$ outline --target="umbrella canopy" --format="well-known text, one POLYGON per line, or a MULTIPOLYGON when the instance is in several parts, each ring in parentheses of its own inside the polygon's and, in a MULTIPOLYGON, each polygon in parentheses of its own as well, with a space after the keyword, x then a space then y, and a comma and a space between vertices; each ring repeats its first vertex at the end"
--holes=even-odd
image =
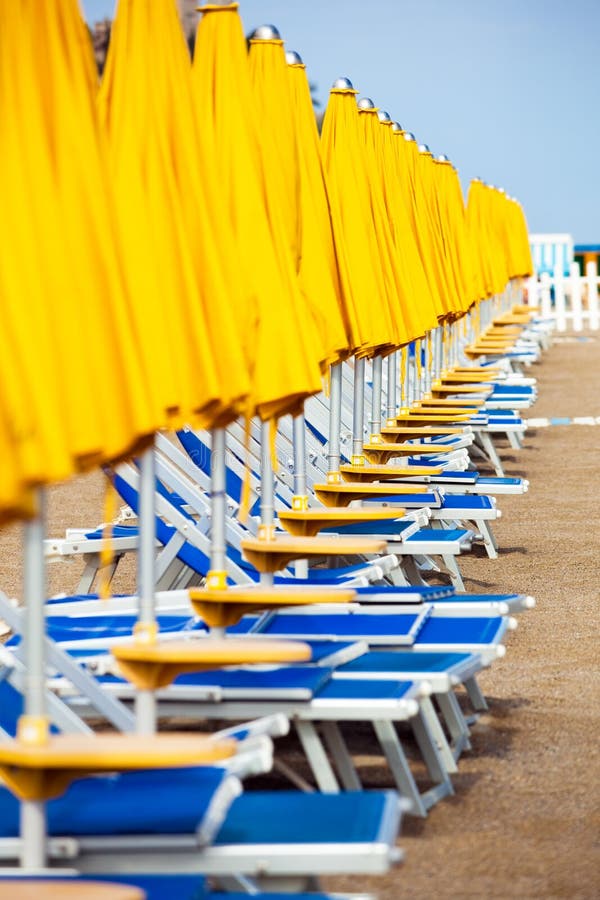
POLYGON ((3 201, 0 233, 3 249, 0 288, 5 349, 0 364, 5 416, 23 484, 38 485, 62 479, 79 470, 119 457, 138 448, 153 423, 148 414, 145 386, 137 365, 138 354, 130 322, 120 306, 127 291, 122 271, 107 171, 103 161, 92 94, 94 84, 90 68, 90 45, 75 0, 57 4, 49 0, 26 0, 18 4, 3 2, 0 41, 0 179, 3 201), (115 353, 113 348, 131 344, 129 353, 115 353))
POLYGON ((432 271, 438 283, 438 289, 441 302, 442 315, 438 318, 452 320, 460 310, 459 289, 449 257, 444 235, 445 225, 438 193, 440 189, 439 181, 436 177, 432 155, 427 145, 421 145, 417 150, 416 164, 418 174, 422 187, 422 197, 429 223, 431 250, 430 260, 432 271))
POLYGON ((327 250, 327 241, 332 245, 326 193, 321 169, 316 128, 308 86, 303 68, 297 68, 303 80, 292 92, 292 84, 281 40, 271 25, 256 30, 250 41, 249 64, 258 116, 261 126, 261 145, 270 175, 266 186, 272 198, 269 208, 275 207, 282 218, 286 244, 290 249, 293 263, 313 332, 313 345, 323 371, 347 352, 347 340, 327 250), (307 122, 305 103, 308 103, 308 121, 312 120, 312 131, 307 122))
POLYGON ((382 273, 385 290, 384 297, 387 309, 388 335, 391 350, 409 342, 414 337, 420 336, 418 320, 410 312, 410 287, 406 279, 406 272, 401 273, 401 264, 393 233, 393 221, 386 206, 384 184, 387 174, 383 170, 383 162, 379 138, 380 128, 378 108, 366 97, 358 103, 358 123, 360 139, 363 146, 363 156, 365 163, 365 181, 368 190, 370 222, 379 252, 379 265, 382 273), (405 276, 403 281, 401 274, 405 276))
POLYGON ((350 351, 351 335, 350 322, 340 276, 321 154, 321 148, 305 66, 297 54, 290 54, 287 69, 292 113, 294 117, 294 131, 297 143, 300 179, 299 202, 300 206, 301 238, 299 276, 303 292, 316 308, 318 327, 325 343, 326 355, 324 362, 332 364, 346 357, 350 351))
POLYGON ((380 176, 385 204, 395 246, 398 270, 399 292, 398 296, 402 311, 411 339, 425 335, 427 331, 437 326, 437 318, 431 293, 410 221, 409 208, 412 204, 412 198, 406 196, 407 182, 403 181, 399 171, 400 161, 397 151, 398 145, 395 136, 397 127, 387 113, 379 113, 379 126, 373 129, 375 139, 379 142, 380 176))
POLYGON ((458 175, 448 159, 442 155, 433 160, 435 177, 438 185, 437 200, 443 232, 448 264, 456 290, 456 306, 455 311, 457 315, 467 310, 476 298, 473 294, 470 260, 467 246, 464 203, 458 175))
POLYGON ((215 159, 202 152, 193 105, 189 54, 172 0, 156 0, 152 3, 120 0, 98 103, 106 135, 123 251, 133 292, 132 312, 141 350, 144 373, 161 427, 189 422, 203 426, 225 423, 240 414, 250 387, 247 368, 239 347, 242 338, 233 311, 242 291, 232 263, 214 185, 219 177, 215 159))
POLYGON ((347 79, 340 79, 331 90, 322 128, 323 159, 340 272, 352 335, 352 350, 360 355, 366 356, 395 347, 392 337, 397 329, 391 319, 388 303, 388 290, 373 225, 368 171, 364 143, 359 128, 356 92, 347 79))
POLYGON ((467 220, 471 242, 475 248, 480 270, 480 280, 482 296, 492 296, 502 291, 510 278, 506 239, 502 232, 502 218, 503 196, 493 188, 476 179, 470 183, 467 207, 467 220))
POLYGON ((443 307, 440 291, 440 285, 435 273, 435 264, 431 257, 433 252, 432 224, 430 220, 430 212, 424 196, 422 180, 419 176, 417 164, 418 158, 418 149, 413 135, 398 126, 392 130, 393 143, 396 151, 397 167, 401 195, 405 199, 410 225, 428 287, 436 322, 443 316, 443 307))
POLYGON ((261 124, 261 104, 252 87, 243 29, 235 3, 226 6, 211 4, 201 7, 202 16, 197 31, 193 71, 195 110, 202 146, 201 158, 218 160, 218 190, 223 224, 229 234, 230 246, 242 287, 241 296, 235 299, 234 316, 239 326, 242 349, 250 374, 250 407, 266 420, 288 412, 298 413, 306 396, 320 391, 319 351, 315 349, 314 327, 303 311, 303 300, 295 269, 292 248, 294 240, 278 192, 270 182, 276 175, 271 169, 275 151, 259 139, 261 124))

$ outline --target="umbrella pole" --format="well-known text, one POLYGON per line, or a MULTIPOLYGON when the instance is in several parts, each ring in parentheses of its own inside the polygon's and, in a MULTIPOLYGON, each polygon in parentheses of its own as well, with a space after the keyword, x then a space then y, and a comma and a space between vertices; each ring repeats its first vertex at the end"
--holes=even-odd
POLYGON ((382 377, 383 361, 380 355, 373 357, 372 364, 372 376, 373 380, 372 393, 371 422, 370 420, 371 430, 371 440, 380 438, 381 428, 382 392, 382 377))
POLYGON ((425 356, 424 381, 423 388, 423 393, 426 394, 431 390, 431 385, 433 374, 433 355, 432 332, 428 332, 425 339, 425 345, 426 349, 425 356))
POLYGON ((413 405, 416 397, 416 386, 417 374, 416 351, 415 342, 412 340, 408 346, 408 352, 406 356, 406 400, 409 407, 413 405))
POLYGON ((329 421, 328 463, 327 482, 340 482, 340 464, 341 452, 340 447, 341 425, 342 381, 342 363, 337 363, 330 367, 330 398, 329 421))
MULTIPOLYGON (((48 721, 45 708, 45 585, 44 536, 44 493, 42 489, 37 489, 37 514, 25 524, 24 545, 24 576, 25 628, 23 632, 23 647, 26 670, 25 677, 24 715, 20 717, 18 725, 18 739, 24 743, 39 745, 46 742, 48 735, 48 721)), ((46 807, 43 801, 23 800, 20 807, 21 865, 27 869, 40 869, 46 866, 46 807)))
MULTIPOLYGON (((154 445, 144 451, 140 459, 139 522, 138 587, 139 592, 138 605, 138 619, 134 632, 136 640, 145 643, 151 643, 156 640, 157 634, 154 599, 155 581, 155 550, 156 536, 155 513, 155 468, 154 445)), ((153 734, 156 730, 156 697, 152 690, 137 690, 135 700, 136 722, 136 731, 140 734, 153 734)))
MULTIPOLYGON (((214 428, 211 432, 211 468, 210 477, 211 491, 211 529, 210 570, 207 577, 207 586, 211 588, 226 589, 227 585, 226 532, 226 432, 224 428, 214 428)), ((211 636, 216 637, 225 637, 225 627, 213 626, 210 630, 211 636)))
MULTIPOLYGON (((265 540, 274 539, 274 495, 273 472, 270 449, 270 422, 261 422, 261 464, 260 468, 261 486, 261 519, 260 534, 265 540)), ((260 584, 264 586, 272 586, 274 581, 273 573, 260 573, 260 584)))
MULTIPOLYGON (((304 412, 302 410, 293 420, 293 448, 294 470, 293 476, 294 486, 294 495, 292 499, 292 509, 308 510, 308 498, 306 482, 306 428, 304 412)), ((308 578, 308 559, 295 561, 294 570, 297 578, 308 578)))
POLYGON ((364 390, 365 362, 364 358, 355 358, 354 367, 354 386, 353 409, 353 438, 352 465, 365 465, 365 458, 363 454, 364 434, 364 390))
POLYGON ((405 345, 402 349, 402 357, 401 386, 401 407, 406 408, 410 407, 410 345, 405 345))
POLYGON ((397 374, 398 352, 393 352, 388 356, 387 365, 387 407, 386 416, 387 420, 393 421, 397 413, 397 374))
POLYGON ((438 326, 435 330, 435 378, 440 379, 443 366, 443 343, 442 339, 441 326, 438 326))

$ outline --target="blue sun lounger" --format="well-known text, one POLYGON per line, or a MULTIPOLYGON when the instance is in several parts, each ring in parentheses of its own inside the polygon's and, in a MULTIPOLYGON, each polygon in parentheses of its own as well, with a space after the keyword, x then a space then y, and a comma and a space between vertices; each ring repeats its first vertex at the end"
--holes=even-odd
MULTIPOLYGON (((240 876, 255 878, 286 877, 308 882, 320 874, 340 872, 372 874, 385 871, 401 857, 394 846, 404 805, 394 791, 354 792, 335 797, 286 791, 243 794, 239 778, 229 772, 229 760, 226 765, 153 770, 89 777, 74 781, 62 796, 47 802, 49 856, 52 862, 87 872, 123 872, 135 867, 137 873, 202 873, 228 880, 240 876)), ((0 861, 8 865, 19 856, 19 802, 8 789, 0 786, 0 861)), ((6 680, 0 682, 3 733, 13 730, 21 698, 6 680)))

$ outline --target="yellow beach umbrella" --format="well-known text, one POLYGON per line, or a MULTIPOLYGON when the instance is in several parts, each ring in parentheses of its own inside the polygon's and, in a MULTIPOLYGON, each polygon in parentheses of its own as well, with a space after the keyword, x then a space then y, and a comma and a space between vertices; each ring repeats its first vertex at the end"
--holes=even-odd
POLYGON ((110 189, 100 150, 90 79, 89 45, 75 0, 57 4, 48 0, 15 4, 3 2, 0 63, 1 169, 3 204, 0 232, 3 248, 1 287, 4 330, 12 350, 0 365, 10 366, 5 396, 25 484, 42 484, 68 477, 74 471, 123 455, 138 446, 139 431, 132 398, 138 390, 142 408, 145 388, 136 366, 137 348, 118 307, 124 288, 110 205, 110 189), (133 345, 130 354, 114 352, 122 343, 123 331, 133 345))
POLYGON ((533 275, 533 263, 528 234, 528 228, 524 211, 519 203, 513 198, 506 198, 509 205, 507 218, 509 222, 508 229, 513 251, 513 270, 510 275, 524 278, 533 275))
POLYGON ((429 290, 436 322, 444 315, 439 282, 435 274, 435 264, 432 258, 433 249, 432 230, 429 209, 424 197, 422 180, 419 175, 417 165, 419 153, 413 133, 404 131, 396 122, 392 133, 396 152, 400 191, 406 203, 411 228, 429 290))
POLYGON ((290 412, 299 411, 305 398, 321 389, 318 353, 314 352, 313 331, 302 312, 302 299, 282 210, 269 183, 272 173, 268 166, 273 157, 265 154, 260 139, 260 104, 252 88, 243 30, 236 3, 227 5, 211 4, 203 6, 196 38, 193 74, 195 111, 202 143, 201 158, 217 159, 221 225, 229 234, 231 262, 238 269, 242 290, 233 311, 241 333, 242 347, 250 375, 252 408, 265 420, 290 412))
POLYGON ((471 305, 474 299, 471 283, 470 264, 466 248, 465 214, 461 188, 456 171, 444 154, 433 159, 439 189, 437 195, 448 263, 453 274, 453 282, 456 286, 456 313, 465 312, 471 305))
POLYGON ((484 237, 480 223, 480 212, 478 195, 480 190, 483 186, 479 179, 475 179, 470 182, 467 199, 466 216, 467 233, 471 251, 475 284, 479 297, 483 299, 491 295, 491 279, 489 271, 489 262, 484 237))
POLYGON ((351 330, 340 276, 321 154, 321 148, 305 66, 297 53, 286 53, 286 59, 295 137, 297 142, 300 179, 299 192, 299 215, 301 226, 298 272, 303 293, 316 309, 314 313, 325 345, 326 356, 322 362, 332 364, 346 357, 350 351, 351 330))
POLYGON ((250 387, 245 362, 239 350, 240 337, 232 310, 240 290, 229 254, 227 239, 219 230, 221 212, 210 184, 218 178, 213 159, 202 153, 192 99, 191 64, 173 0, 157 0, 151 4, 120 0, 99 100, 102 121, 105 129, 123 247, 134 295, 132 311, 140 339, 144 369, 161 427, 189 422, 203 426, 226 423, 241 412, 250 387))
POLYGON ((508 271, 505 260, 501 241, 498 234, 497 207, 494 196, 496 192, 491 187, 476 179, 470 183, 467 207, 467 216, 471 239, 477 248, 482 280, 486 296, 490 297, 502 291, 508 279, 508 271))
POLYGON ((411 325, 410 314, 404 312, 404 307, 408 306, 407 299, 402 293, 408 286, 403 287, 400 275, 400 264, 387 209, 385 204, 383 163, 379 138, 380 125, 378 117, 379 110, 370 98, 362 98, 358 103, 358 117, 359 139, 362 143, 365 166, 365 181, 368 190, 370 223, 379 253, 378 262, 382 273, 385 290, 384 297, 387 312, 388 332, 388 341, 391 350, 409 342, 411 338, 411 325), (407 322, 405 315, 409 316, 407 322))
POLYGON ((422 184, 423 200, 429 220, 431 247, 430 259, 435 278, 437 279, 442 308, 442 319, 450 320, 454 318, 459 309, 457 297, 458 289, 449 260, 446 246, 444 240, 444 225, 438 193, 440 186, 434 169, 433 158, 427 145, 423 144, 418 147, 417 165, 418 175, 422 184))
POLYGON ((359 126, 355 90, 347 78, 337 80, 331 90, 322 128, 323 159, 340 272, 352 334, 353 351, 366 357, 380 351, 394 349, 395 326, 391 323, 388 302, 388 290, 373 225, 365 149, 359 126))
POLYGON ((402 179, 399 169, 398 143, 396 139, 397 132, 402 130, 397 123, 393 123, 388 113, 380 110, 378 114, 380 125, 375 131, 380 144, 380 174, 385 204, 395 246, 398 269, 399 297, 405 322, 412 339, 423 336, 431 329, 437 326, 437 318, 430 289, 425 274, 420 254, 414 237, 409 214, 410 199, 405 195, 406 183, 402 179))
POLYGON ((420 246, 426 260, 425 267, 436 303, 436 314, 439 322, 444 321, 450 312, 448 300, 449 290, 442 249, 437 211, 431 197, 432 191, 431 177, 429 169, 430 156, 426 151, 426 146, 417 144, 412 134, 405 134, 405 143, 416 201, 417 221, 420 237, 420 246))
POLYGON ((321 243, 322 234, 327 240, 328 210, 318 151, 318 142, 308 87, 303 70, 299 70, 305 82, 305 95, 293 98, 291 81, 281 39, 273 26, 260 26, 250 40, 249 64, 258 118, 261 124, 261 149, 269 175, 266 185, 269 197, 269 209, 276 209, 283 222, 285 238, 304 299, 303 307, 309 316, 308 328, 312 328, 311 344, 323 371, 346 350, 347 341, 325 248, 321 243), (295 107, 299 99, 309 103, 309 117, 315 134, 306 128, 306 113, 299 121, 295 107))

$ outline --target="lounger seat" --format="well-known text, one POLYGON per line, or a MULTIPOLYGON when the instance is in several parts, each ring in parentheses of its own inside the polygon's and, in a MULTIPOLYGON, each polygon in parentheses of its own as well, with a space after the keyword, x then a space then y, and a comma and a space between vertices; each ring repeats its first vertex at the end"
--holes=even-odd
MULTIPOLYGON (((47 802, 48 832, 50 836, 69 835, 183 834, 196 834, 199 845, 212 841, 232 801, 241 791, 239 780, 228 774, 225 768, 208 766, 131 772, 99 777, 89 777, 73 782, 62 796, 47 802)), ((19 800, 6 788, 0 786, 0 837, 13 837, 19 834, 19 800)))
POLYGON ((335 678, 343 679, 361 677, 369 678, 375 675, 380 678, 396 675, 424 677, 430 682, 448 689, 454 683, 461 682, 479 672, 482 666, 481 659, 477 654, 444 652, 425 652, 405 654, 394 651, 377 650, 365 653, 353 660, 338 667, 335 672, 335 678))

